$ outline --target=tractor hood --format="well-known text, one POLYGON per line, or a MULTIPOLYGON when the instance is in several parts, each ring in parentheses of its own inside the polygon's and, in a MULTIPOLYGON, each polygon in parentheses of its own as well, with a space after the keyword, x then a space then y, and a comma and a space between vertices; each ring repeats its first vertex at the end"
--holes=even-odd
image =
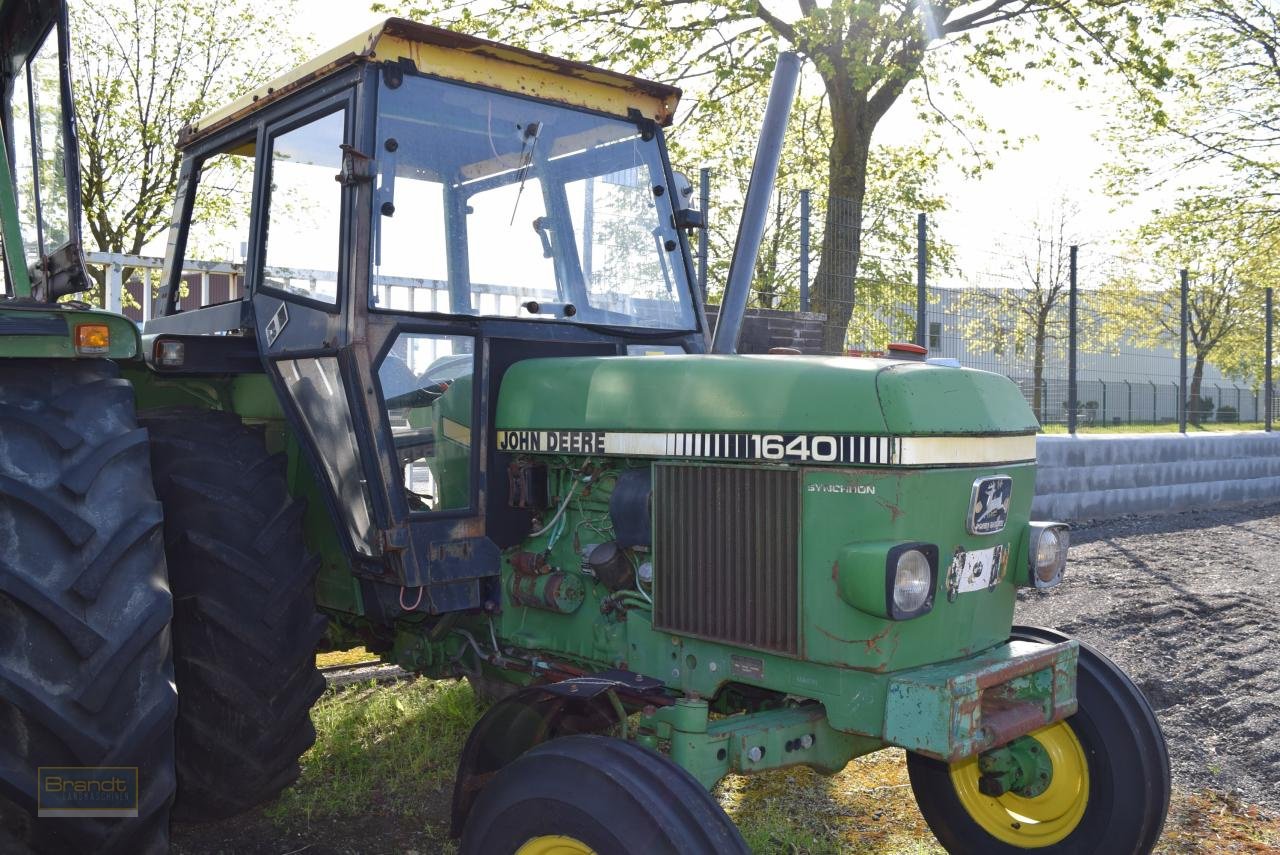
POLYGON ((832 434, 874 436, 989 436, 1034 434, 1039 424, 1017 387, 1005 377, 993 373, 898 360, 842 357, 715 355, 672 356, 532 359, 513 365, 504 376, 498 400, 496 427, 499 431, 554 430, 654 432, 731 432, 784 434, 832 434))

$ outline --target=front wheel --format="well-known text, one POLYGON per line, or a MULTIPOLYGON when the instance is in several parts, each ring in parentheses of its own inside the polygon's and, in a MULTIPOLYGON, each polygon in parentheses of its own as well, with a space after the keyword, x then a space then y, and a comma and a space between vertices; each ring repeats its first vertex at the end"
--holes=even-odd
POLYGON ((533 748, 502 769, 481 792, 467 822, 461 846, 462 855, 728 855, 744 855, 749 851, 731 820, 692 775, 663 756, 637 744, 618 739, 591 735, 559 737, 533 748))
MULTIPOLYGON (((977 758, 950 764, 909 753, 908 772, 919 808, 935 836, 952 853, 1025 853, 1028 849, 1046 853, 1149 853, 1159 838, 1168 808, 1171 784, 1167 748, 1156 718, 1142 693, 1112 661, 1082 642, 1077 675, 1078 711, 1067 719, 1029 734, 1052 767, 1046 784, 1029 797, 1012 791, 993 797, 979 792, 977 758)), ((1014 627, 1012 639, 1057 643, 1068 637, 1042 628, 1014 627)))

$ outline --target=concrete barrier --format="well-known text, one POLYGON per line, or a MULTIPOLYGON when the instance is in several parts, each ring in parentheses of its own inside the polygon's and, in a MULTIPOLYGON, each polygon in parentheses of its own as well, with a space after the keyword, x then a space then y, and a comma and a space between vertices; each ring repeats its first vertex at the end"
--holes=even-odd
POLYGON ((1170 512, 1245 503, 1280 500, 1280 434, 1253 431, 1194 434, 1144 434, 1042 435, 1037 439, 1038 472, 1032 516, 1039 519, 1075 520, 1100 519, 1135 513, 1170 512))

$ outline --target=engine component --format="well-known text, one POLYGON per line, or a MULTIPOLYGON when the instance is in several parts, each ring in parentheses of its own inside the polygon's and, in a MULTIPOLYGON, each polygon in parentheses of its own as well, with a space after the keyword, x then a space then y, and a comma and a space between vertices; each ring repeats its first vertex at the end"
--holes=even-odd
POLYGON ((508 502, 510 507, 528 510, 542 510, 550 504, 548 485, 548 471, 545 464, 522 461, 515 461, 510 464, 508 471, 508 502))
POLYGON ((616 485, 610 499, 610 515, 617 544, 622 547, 650 547, 652 543, 652 470, 647 468, 627 470, 618 476, 616 485))
POLYGON ((616 541, 597 543, 587 557, 585 570, 595 577, 611 591, 615 592, 633 587, 635 583, 635 569, 629 557, 616 541))
POLYGON ((518 572, 511 574, 508 591, 514 604, 565 614, 572 614, 581 606, 585 598, 585 584, 581 575, 552 570, 551 572, 538 575, 518 572))

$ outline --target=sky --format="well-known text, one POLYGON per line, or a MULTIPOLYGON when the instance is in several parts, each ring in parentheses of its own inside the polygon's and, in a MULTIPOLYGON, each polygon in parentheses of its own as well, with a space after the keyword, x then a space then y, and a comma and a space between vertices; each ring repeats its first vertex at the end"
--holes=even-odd
MULTIPOLYGON (((1122 207, 1102 192, 1102 180, 1098 174, 1110 154, 1099 134, 1104 130, 1112 84, 1097 76, 1088 91, 1045 86, 1042 77, 996 87, 977 79, 966 85, 970 98, 992 127, 1003 128, 1010 139, 1023 139, 1022 147, 999 156, 993 169, 976 178, 963 175, 957 163, 944 167, 938 188, 949 200, 949 210, 936 215, 931 226, 956 248, 957 269, 969 276, 1009 264, 1011 257, 1033 240, 1036 213, 1047 214, 1064 195, 1080 208, 1076 227, 1085 242, 1110 252, 1124 251, 1119 242, 1156 207, 1169 201, 1164 194, 1148 193, 1122 207)), ((364 3, 347 0, 298 0, 297 25, 301 33, 312 36, 318 49, 330 48, 378 23, 384 16, 372 13, 364 3)), ((885 143, 911 142, 924 132, 912 105, 904 99, 895 105, 876 132, 875 141, 885 143)), ((962 146, 960 139, 950 137, 946 144, 962 146)), ((1084 269, 1086 248, 1081 250, 1084 269)))

